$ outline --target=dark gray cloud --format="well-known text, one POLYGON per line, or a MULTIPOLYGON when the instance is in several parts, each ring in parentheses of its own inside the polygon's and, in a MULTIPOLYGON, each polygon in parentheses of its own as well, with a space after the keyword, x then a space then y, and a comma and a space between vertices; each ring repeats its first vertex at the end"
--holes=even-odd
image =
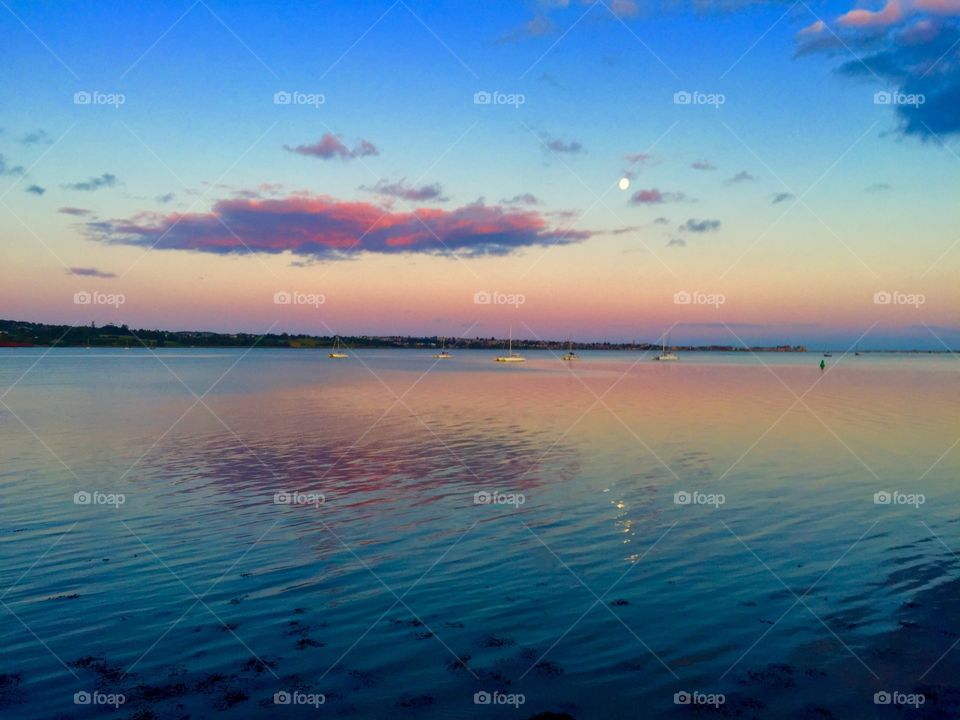
POLYGON ((533 206, 540 205, 541 201, 534 195, 530 193, 522 193, 508 199, 501 200, 501 204, 512 205, 522 205, 533 206))
POLYGON ((37 195, 43 195, 46 191, 46 189, 38 185, 31 185, 25 188, 25 192, 37 195))
POLYGON ((680 230, 696 233, 703 233, 715 231, 719 229, 721 225, 720 220, 705 219, 703 220, 690 218, 680 226, 680 230))
POLYGON ((785 202, 794 198, 795 196, 791 193, 784 192, 782 193, 776 193, 772 198, 771 204, 777 204, 785 202))
POLYGON ((727 185, 739 184, 739 183, 756 181, 755 177, 745 170, 744 169, 725 181, 727 185))
POLYGON ((555 153, 574 154, 580 153, 583 149, 582 145, 579 141, 573 140, 565 141, 565 140, 544 136, 543 141, 546 147, 551 151, 555 153))
MULTIPOLYGON (((888 94, 889 101, 877 101, 883 105, 889 105, 898 122, 898 133, 928 139, 960 134, 960 24, 953 18, 938 17, 934 14, 922 19, 908 16, 885 27, 851 27, 840 31, 840 39, 827 32, 802 33, 796 55, 822 54, 829 57, 844 57, 844 61, 834 69, 838 74, 864 80, 873 84, 873 90, 888 94), (887 87, 876 88, 875 82, 878 78, 887 83, 887 87), (849 48, 858 58, 852 61, 845 53, 849 48)), ((926 3, 932 10, 938 3, 926 3)), ((865 97, 870 99, 870 93, 864 88, 865 97)))
POLYGON ((85 181, 67 184, 61 186, 66 189, 80 191, 95 191, 104 188, 117 186, 118 180, 113 174, 105 173, 98 177, 92 177, 85 181))

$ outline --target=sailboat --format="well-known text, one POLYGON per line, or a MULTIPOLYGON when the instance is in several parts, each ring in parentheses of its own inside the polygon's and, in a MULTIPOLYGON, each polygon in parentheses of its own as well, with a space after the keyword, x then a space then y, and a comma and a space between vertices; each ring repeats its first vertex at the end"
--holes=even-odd
POLYGON ((339 359, 346 358, 349 356, 345 351, 345 349, 340 340, 339 335, 335 339, 334 345, 331 352, 328 355, 329 358, 334 358, 339 359))
POLYGON ((452 357, 450 353, 445 350, 445 338, 441 337, 441 351, 433 355, 433 359, 448 359, 452 357))
POLYGON ((568 350, 566 354, 562 356, 562 360, 567 361, 576 361, 581 358, 572 350, 572 340, 568 340, 568 350))
POLYGON ((525 362, 525 358, 512 352, 512 329, 511 327, 508 343, 508 355, 501 355, 496 357, 496 362, 505 363, 516 363, 525 362))
POLYGON ((665 337, 662 341, 661 353, 655 358, 659 361, 675 361, 680 360, 678 356, 675 352, 671 351, 666 351, 665 346, 665 337))

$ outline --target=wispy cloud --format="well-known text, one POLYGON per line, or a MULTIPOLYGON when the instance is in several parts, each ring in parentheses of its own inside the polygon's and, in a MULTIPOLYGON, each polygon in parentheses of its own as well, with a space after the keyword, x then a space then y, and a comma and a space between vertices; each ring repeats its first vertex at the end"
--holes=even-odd
POLYGON ((872 184, 865 188, 865 192, 871 193, 882 192, 892 190, 891 186, 887 183, 876 183, 872 184))
POLYGON ((59 213, 75 216, 87 216, 91 214, 91 211, 87 209, 67 206, 68 207, 62 207, 58 209, 59 213))
POLYGON ((546 148, 555 153, 576 154, 583 151, 583 146, 579 141, 573 140, 565 140, 544 135, 543 141, 546 148))
POLYGON ((42 195, 46 192, 45 188, 38 185, 31 185, 25 188, 25 192, 37 195, 42 195))
POLYGON ((25 171, 23 167, 18 165, 10 165, 2 154, 0 154, 0 175, 6 175, 17 176, 22 175, 25 171))
POLYGON ((104 188, 117 186, 118 180, 113 174, 105 173, 98 177, 92 177, 85 181, 67 184, 61 186, 66 189, 78 191, 95 191, 104 188))
POLYGON ((712 171, 717 169, 716 166, 709 161, 705 160, 700 160, 693 162, 690 166, 692 169, 704 171, 712 171))
POLYGON ((794 198, 795 196, 791 193, 777 193, 772 196, 771 204, 779 204, 785 202, 794 198))
POLYGON ((67 269, 66 273, 69 275, 100 278, 103 279, 113 278, 117 277, 115 273, 102 271, 96 268, 72 267, 67 269))
POLYGON ((392 183, 382 179, 373 187, 361 186, 362 190, 414 202, 430 201, 445 202, 450 199, 443 195, 440 183, 425 184, 418 186, 412 186, 407 183, 406 178, 392 183))
POLYGON ((320 140, 312 144, 304 144, 293 147, 284 144, 284 149, 290 152, 306 156, 324 159, 338 159, 345 161, 359 157, 376 156, 380 154, 379 149, 366 139, 359 140, 351 150, 337 136, 331 133, 325 133, 320 140))
POLYGON ((19 138, 19 143, 26 145, 47 144, 51 144, 52 140, 44 130, 39 129, 37 130, 26 133, 19 138))
POLYGON ((662 192, 656 188, 637 190, 631 197, 630 203, 634 205, 652 205, 670 202, 677 202, 685 199, 685 194, 681 192, 662 192))

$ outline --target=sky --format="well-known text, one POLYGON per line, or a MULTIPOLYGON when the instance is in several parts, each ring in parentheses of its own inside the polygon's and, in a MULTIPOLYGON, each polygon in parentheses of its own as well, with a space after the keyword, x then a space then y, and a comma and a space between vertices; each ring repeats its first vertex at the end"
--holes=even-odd
POLYGON ((132 327, 353 335, 390 334, 655 341, 667 332, 674 343, 803 344, 816 348, 960 349, 960 202, 960 0, 887 0, 883 2, 673 2, 542 0, 477 3, 413 0, 288 4, 202 0, 153 4, 5 1, 0 8, 5 60, 0 75, 0 317, 50 323, 126 323, 132 327))

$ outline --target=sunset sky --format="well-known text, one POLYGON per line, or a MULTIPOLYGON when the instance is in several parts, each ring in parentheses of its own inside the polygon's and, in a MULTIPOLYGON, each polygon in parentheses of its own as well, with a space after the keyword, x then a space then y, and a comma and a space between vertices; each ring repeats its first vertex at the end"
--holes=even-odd
POLYGON ((673 342, 798 343, 825 347, 928 348, 960 347, 960 0, 894 0, 884 3, 552 1, 477 3, 409 0, 304 4, 202 0, 174 4, 7 2, 0 9, 5 61, 0 66, 0 318, 224 331, 499 336, 653 341, 670 327, 673 342), (75 304, 75 292, 122 295, 122 304, 75 304), (277 292, 320 295, 323 304, 276 304, 277 292), (476 303, 478 292, 508 303, 476 303))

